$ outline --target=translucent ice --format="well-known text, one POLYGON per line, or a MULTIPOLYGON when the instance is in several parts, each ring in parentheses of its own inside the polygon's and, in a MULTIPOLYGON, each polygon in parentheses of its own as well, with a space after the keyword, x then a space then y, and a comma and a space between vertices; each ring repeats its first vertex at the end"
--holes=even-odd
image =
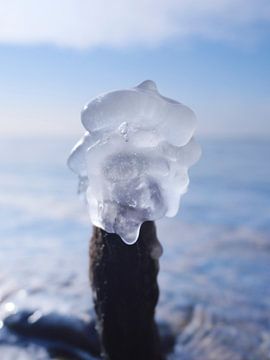
POLYGON ((156 85, 153 81, 148 80, 131 89, 113 91, 94 98, 84 107, 81 117, 82 123, 87 131, 81 140, 74 147, 68 160, 68 166, 79 176, 79 192, 85 193, 89 209, 90 218, 94 225, 102 228, 108 232, 116 233, 128 244, 133 244, 137 240, 141 223, 147 220, 156 220, 166 216, 175 216, 178 210, 181 195, 186 192, 189 183, 188 168, 200 158, 200 148, 193 138, 195 127, 195 115, 189 108, 178 102, 163 96, 158 92, 156 85))

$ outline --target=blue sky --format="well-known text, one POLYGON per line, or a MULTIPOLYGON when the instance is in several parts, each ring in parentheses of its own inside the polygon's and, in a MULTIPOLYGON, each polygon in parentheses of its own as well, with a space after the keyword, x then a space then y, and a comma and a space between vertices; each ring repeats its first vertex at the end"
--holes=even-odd
MULTIPOLYGON (((148 8, 152 0, 140 1, 141 9, 132 9, 132 1, 126 1, 122 16, 130 19, 131 25, 125 23, 118 26, 120 19, 118 13, 113 13, 105 19, 101 14, 92 28, 88 28, 88 20, 86 16, 85 26, 81 25, 86 15, 78 13, 75 20, 71 14, 63 15, 68 27, 69 21, 75 29, 71 35, 63 34, 61 23, 56 22, 61 18, 50 21, 50 9, 46 4, 47 15, 43 12, 43 26, 37 20, 38 13, 33 1, 29 0, 11 1, 17 12, 16 19, 11 16, 9 5, 4 9, 6 23, 0 22, 0 110, 1 134, 23 136, 28 134, 49 135, 79 135, 83 130, 79 120, 81 107, 92 97, 101 92, 117 88, 131 87, 146 79, 155 80, 161 93, 174 98, 190 106, 196 113, 199 120, 199 134, 211 136, 270 136, 270 8, 265 1, 247 1, 249 10, 246 14, 234 15, 245 3, 240 0, 233 2, 226 0, 217 1, 215 7, 210 0, 200 4, 200 11, 196 10, 196 2, 178 1, 169 1, 170 7, 164 2, 158 0, 155 12, 155 21, 145 24, 152 16, 148 8), (28 7, 28 14, 23 13, 21 5, 24 1, 28 7), (96 37, 84 36, 92 31, 96 31, 96 37), (138 20, 129 18, 134 10, 138 20), (139 10, 147 11, 141 20, 139 10), (80 32, 76 33, 76 24, 80 24, 80 32)), ((95 1, 80 0, 75 3, 67 0, 71 9, 79 3, 96 5, 95 1)), ((124 5, 120 0, 116 0, 115 4, 124 5)), ((62 0, 57 1, 60 9, 62 0)))

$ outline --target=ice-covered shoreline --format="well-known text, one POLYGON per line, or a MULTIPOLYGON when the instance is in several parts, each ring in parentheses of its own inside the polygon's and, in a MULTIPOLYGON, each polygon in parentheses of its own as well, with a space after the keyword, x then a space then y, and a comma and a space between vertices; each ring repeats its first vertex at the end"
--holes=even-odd
MULTIPOLYGON (((220 359, 239 359, 246 353, 252 354, 259 359, 267 359, 267 354, 270 344, 265 336, 269 330, 270 319, 269 314, 270 305, 268 301, 270 293, 270 289, 264 286, 267 282, 270 269, 270 247, 268 235, 246 229, 234 229, 215 227, 208 229, 170 221, 169 226, 163 221, 158 229, 160 238, 167 237, 168 243, 161 261, 161 269, 159 281, 161 291, 157 313, 158 323, 162 326, 163 336, 174 334, 176 343, 170 359, 178 359, 180 355, 191 360, 196 360, 199 352, 208 360, 215 354, 220 359), (251 265, 255 256, 257 266, 251 265), (241 337, 240 343, 234 339, 241 337)), ((64 241, 59 241, 41 254, 37 248, 30 257, 31 261, 25 262, 26 256, 21 254, 10 260, 2 279, 0 290, 0 312, 2 320, 10 314, 27 310, 34 311, 33 321, 28 324, 27 320, 15 323, 29 327, 42 316, 49 317, 47 321, 48 330, 55 327, 53 318, 57 319, 57 326, 66 326, 76 333, 79 320, 88 323, 93 316, 93 308, 89 308, 91 296, 87 276, 87 260, 82 257, 87 245, 81 242, 81 249, 74 253, 72 246, 67 248, 64 241), (39 273, 33 272, 33 267, 39 268, 39 273), (60 252, 53 257, 56 247, 60 252), (20 272, 14 272, 15 263, 20 272), (40 266, 46 260, 46 266, 40 266)), ((22 338, 14 335, 3 327, 0 331, 0 354, 6 354, 5 360, 12 359, 13 353, 21 353, 22 359, 44 359, 46 351, 53 345, 48 333, 44 332, 40 342, 33 334, 22 338)), ((6 262, 5 258, 13 253, 11 249, 0 256, 1 263, 6 262)), ((66 349, 71 344, 65 340, 59 348, 66 349)), ((75 341, 71 352, 76 350, 75 341)), ((56 337, 64 336, 59 333, 56 337)))
MULTIPOLYGON (((158 236, 165 246, 159 275, 160 297, 157 313, 159 323, 165 322, 178 332, 174 360, 178 360, 180 355, 189 360, 197 360, 197 351, 204 355, 204 359, 238 360, 249 356, 261 360, 267 359, 269 351, 270 307, 269 298, 270 248, 269 239, 270 235, 269 220, 270 168, 261 164, 266 162, 270 147, 270 142, 252 141, 215 140, 203 142, 204 157, 192 171, 192 191, 183 200, 184 204, 181 216, 158 223, 158 236)), ((46 139, 35 143, 29 138, 24 144, 17 142, 21 154, 12 155, 13 145, 11 141, 0 143, 3 147, 0 171, 1 212, 0 241, 1 250, 0 255, 0 308, 2 316, 16 308, 20 310, 29 309, 41 309, 44 313, 56 312, 66 316, 71 315, 87 321, 92 317, 91 296, 88 281, 88 244, 91 234, 91 229, 83 207, 78 201, 75 189, 76 180, 65 166, 65 160, 74 139, 65 140, 60 147, 59 139, 54 143, 50 138, 50 149, 46 139), (48 154, 51 148, 58 149, 56 158, 48 154), (6 158, 7 151, 11 157, 6 158)), ((28 360, 46 359, 43 348, 35 345, 28 347, 17 339, 0 331, 0 354, 6 360, 13 360, 15 355, 28 360)))

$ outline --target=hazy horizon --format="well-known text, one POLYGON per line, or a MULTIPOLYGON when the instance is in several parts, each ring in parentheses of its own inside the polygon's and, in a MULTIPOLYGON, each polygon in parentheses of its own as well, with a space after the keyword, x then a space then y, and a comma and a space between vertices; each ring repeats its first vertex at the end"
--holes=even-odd
POLYGON ((198 118, 198 135, 225 137, 270 137, 270 6, 267 0, 226 0, 197 2, 181 1, 127 1, 117 0, 113 3, 93 0, 43 1, 24 0, 0 1, 1 8, 0 19, 0 93, 1 97, 0 116, 2 136, 82 134, 83 130, 80 120, 80 112, 85 103, 98 94, 114 89, 132 87, 147 79, 154 80, 162 94, 184 103, 194 110, 198 118))

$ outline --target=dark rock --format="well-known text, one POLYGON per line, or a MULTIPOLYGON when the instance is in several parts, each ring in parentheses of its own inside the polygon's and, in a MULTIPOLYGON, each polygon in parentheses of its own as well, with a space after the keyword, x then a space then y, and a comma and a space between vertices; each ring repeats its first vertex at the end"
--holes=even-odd
POLYGON ((42 316, 35 321, 30 321, 33 312, 25 310, 9 316, 4 321, 4 325, 10 330, 15 332, 19 335, 48 342, 48 346, 63 350, 65 352, 70 351, 70 348, 79 349, 94 356, 98 356, 100 352, 99 340, 95 328, 94 322, 88 323, 84 322, 84 321, 74 317, 61 315, 57 313, 50 313, 42 316))

